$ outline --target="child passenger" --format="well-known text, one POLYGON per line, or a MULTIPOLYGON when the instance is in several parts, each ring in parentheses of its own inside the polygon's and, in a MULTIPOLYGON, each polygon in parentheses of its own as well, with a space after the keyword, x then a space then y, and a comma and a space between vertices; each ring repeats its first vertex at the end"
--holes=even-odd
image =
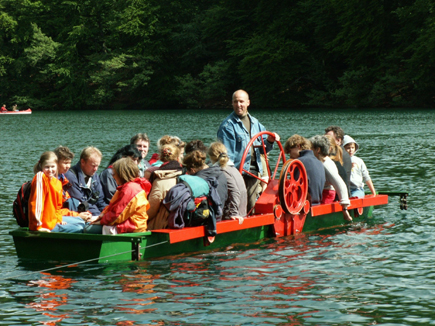
MULTIPOLYGON (((147 222, 148 218, 147 211, 150 206, 146 195, 144 181, 139 177, 139 169, 136 163, 130 157, 120 159, 113 164, 113 176, 119 186, 116 192, 111 200, 109 205, 105 207, 103 211, 93 223, 103 225, 102 230, 102 234, 112 234, 138 232, 143 232, 147 231, 147 222)), ((95 228, 89 233, 96 233, 95 228)), ((89 232, 86 228, 85 232, 89 232)))
POLYGON ((76 212, 78 211, 78 205, 81 203, 76 199, 70 197, 67 190, 70 188, 69 180, 65 177, 65 173, 69 171, 74 154, 68 147, 62 146, 58 146, 54 151, 57 157, 58 161, 57 165, 58 171, 58 178, 62 184, 63 188, 63 207, 67 208, 71 211, 76 212))
POLYGON ((377 195, 375 189, 370 177, 366 166, 363 160, 355 155, 359 148, 359 146, 351 136, 345 135, 343 139, 343 145, 345 149, 349 154, 351 158, 352 166, 351 176, 350 181, 350 187, 351 197, 364 198, 365 194, 364 189, 364 182, 366 183, 373 195, 377 195))
MULTIPOLYGON (((57 178, 57 157, 55 153, 50 151, 43 153, 34 168, 35 175, 32 181, 29 202, 29 229, 33 231, 59 232, 76 233, 82 233, 85 225, 83 218, 76 216, 62 216, 66 213, 72 213, 66 209, 62 209, 63 202, 62 197, 62 184, 57 178)), ((86 219, 88 216, 84 216, 86 219)))

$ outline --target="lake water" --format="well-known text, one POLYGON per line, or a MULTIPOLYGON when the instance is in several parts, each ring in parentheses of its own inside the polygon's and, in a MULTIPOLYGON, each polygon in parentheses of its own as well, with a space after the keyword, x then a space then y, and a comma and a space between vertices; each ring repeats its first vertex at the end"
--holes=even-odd
POLYGON ((17 227, 10 210, 20 184, 32 178, 32 169, 42 152, 65 144, 78 155, 85 146, 94 145, 104 153, 103 167, 117 149, 128 143, 131 136, 139 132, 147 132, 152 141, 151 153, 155 152, 157 139, 165 134, 178 135, 184 142, 200 138, 207 144, 214 141, 219 123, 232 111, 122 111, 36 112, 29 116, 0 116, 0 213, 3 227, 0 233, 0 325, 334 325, 435 325, 435 250, 434 192, 430 190, 435 182, 434 160, 435 142, 435 112, 416 110, 346 110, 331 112, 322 110, 250 112, 270 130, 279 133, 283 140, 295 133, 308 137, 323 133, 324 128, 334 124, 339 125, 360 143, 359 156, 366 162, 377 190, 406 191, 410 193, 408 211, 400 210, 397 197, 390 197, 390 204, 376 209, 370 222, 324 232, 277 239, 188 256, 178 256, 137 263, 107 264, 82 264, 53 271, 28 274, 54 266, 49 264, 29 264, 18 261, 9 231, 17 227))

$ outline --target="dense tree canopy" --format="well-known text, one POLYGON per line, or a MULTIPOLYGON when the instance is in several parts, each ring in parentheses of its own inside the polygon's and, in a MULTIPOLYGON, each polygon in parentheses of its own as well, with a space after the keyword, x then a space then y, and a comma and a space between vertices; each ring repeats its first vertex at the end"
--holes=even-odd
POLYGON ((338 106, 379 107, 400 106, 435 107, 435 2, 431 0, 394 0, 390 1, 326 0, 240 0, 198 1, 146 0, 0 0, 0 102, 27 107, 46 109, 162 108, 171 107, 208 108, 228 106, 232 91, 242 88, 250 93, 253 105, 264 107, 338 106))

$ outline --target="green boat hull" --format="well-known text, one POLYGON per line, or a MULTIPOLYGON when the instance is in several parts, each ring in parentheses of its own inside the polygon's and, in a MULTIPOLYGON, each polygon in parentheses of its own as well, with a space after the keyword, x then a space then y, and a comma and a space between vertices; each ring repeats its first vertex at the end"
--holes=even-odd
MULTIPOLYGON (((170 233, 149 232, 112 235, 82 234, 54 233, 30 231, 26 228, 19 228, 10 232, 13 237, 19 259, 58 262, 78 262, 89 261, 102 263, 123 261, 144 260, 168 256, 220 249, 233 245, 249 243, 276 236, 273 218, 269 218, 268 224, 218 234, 213 242, 209 243, 204 236, 172 243, 170 233)), ((312 217, 309 213, 306 217, 302 232, 314 232, 318 230, 346 225, 341 212, 336 212, 330 214, 312 217)), ((356 217, 353 210, 350 212, 355 221, 362 221, 372 215, 373 207, 365 207, 364 212, 361 216, 356 217)))
MULTIPOLYGON (((344 221, 342 212, 337 212, 330 214, 326 215, 316 216, 307 215, 302 232, 307 233, 340 226, 343 226, 350 223, 344 221)), ((373 216, 374 206, 364 207, 363 213, 361 215, 357 214, 355 210, 349 210, 349 212, 355 222, 362 222, 373 216)))

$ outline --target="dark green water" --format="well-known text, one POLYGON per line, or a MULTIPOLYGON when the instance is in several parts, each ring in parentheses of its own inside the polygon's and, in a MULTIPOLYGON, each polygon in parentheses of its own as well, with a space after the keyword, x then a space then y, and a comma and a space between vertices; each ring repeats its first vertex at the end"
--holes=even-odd
POLYGON ((327 125, 338 124, 360 143, 359 156, 365 160, 376 188, 380 190, 405 190, 410 192, 408 211, 400 211, 397 198, 390 198, 390 204, 375 210, 374 219, 366 224, 357 224, 344 229, 286 238, 185 257, 178 256, 146 262, 105 265, 89 264, 66 268, 52 272, 23 275, 33 271, 53 266, 49 264, 23 264, 18 261, 9 231, 17 226, 11 216, 11 206, 19 186, 33 177, 32 168, 42 152, 53 149, 60 144, 68 146, 77 154, 87 145, 97 146, 104 153, 103 166, 118 148, 128 143, 131 136, 138 132, 147 132, 153 143, 150 152, 154 152, 156 139, 165 134, 177 135, 185 141, 200 138, 207 144, 215 140, 217 128, 230 110, 200 112, 183 111, 89 112, 37 112, 29 116, 0 116, 1 141, 0 146, 0 212, 3 228, 0 232, 0 325, 261 325, 434 325, 435 292, 434 251, 435 229, 433 185, 435 181, 434 165, 435 135, 434 112, 416 110, 340 111, 332 113, 324 111, 269 111, 252 113, 271 131, 278 132, 284 140, 295 133, 308 137, 322 132, 327 125))

